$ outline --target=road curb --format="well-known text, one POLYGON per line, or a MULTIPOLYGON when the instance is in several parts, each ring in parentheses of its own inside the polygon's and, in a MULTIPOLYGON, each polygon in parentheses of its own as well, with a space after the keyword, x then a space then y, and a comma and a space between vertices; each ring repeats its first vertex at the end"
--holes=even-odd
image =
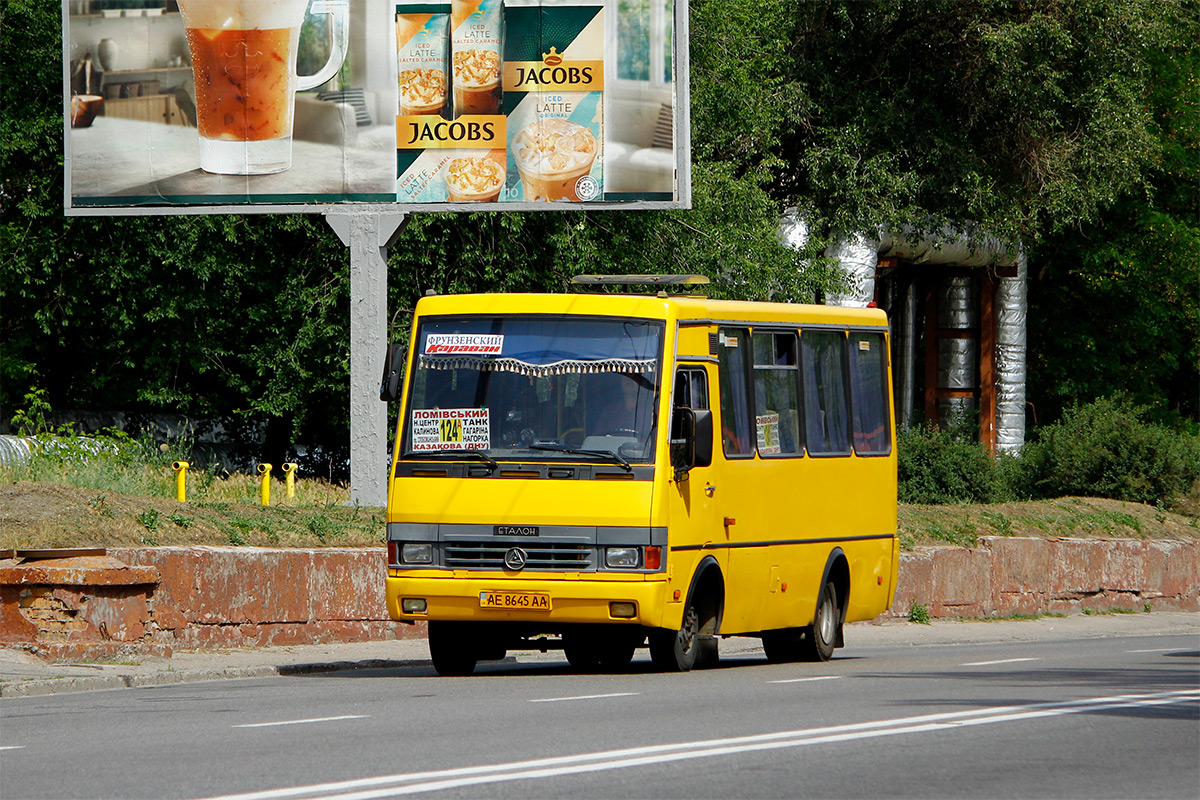
POLYGON ((212 670, 168 670, 147 674, 138 674, 95 676, 75 676, 46 679, 34 679, 0 685, 0 698, 43 696, 57 694, 119 689, 142 688, 210 681, 314 674, 373 669, 394 669, 431 665, 430 660, 414 659, 395 660, 371 659, 363 661, 345 661, 231 668, 212 670))

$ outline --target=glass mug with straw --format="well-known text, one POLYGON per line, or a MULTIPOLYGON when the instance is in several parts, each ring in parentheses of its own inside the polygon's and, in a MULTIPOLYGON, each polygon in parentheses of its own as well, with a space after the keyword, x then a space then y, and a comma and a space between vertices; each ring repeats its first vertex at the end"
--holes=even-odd
POLYGON ((312 0, 311 14, 329 14, 333 26, 330 58, 315 76, 296 75, 297 45, 309 0, 179 0, 192 62, 195 84, 201 170, 219 174, 248 175, 282 172, 291 166, 294 93, 324 84, 340 69, 346 54, 348 0, 312 0))

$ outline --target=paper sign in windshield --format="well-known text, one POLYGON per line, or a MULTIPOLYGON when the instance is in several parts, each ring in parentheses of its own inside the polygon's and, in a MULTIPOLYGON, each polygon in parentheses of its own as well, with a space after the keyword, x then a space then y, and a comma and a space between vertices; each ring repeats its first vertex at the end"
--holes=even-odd
POLYGON ((462 409, 424 409, 414 410, 412 420, 412 451, 458 450, 463 449, 486 450, 490 448, 489 408, 466 408, 462 409))
POLYGON ((424 354, 491 354, 498 355, 502 352, 504 335, 474 334, 435 334, 431 333, 426 336, 424 354))
POLYGON ((780 431, 780 418, 778 413, 773 414, 761 415, 756 416, 757 441, 759 454, 779 454, 781 450, 779 435, 780 431))

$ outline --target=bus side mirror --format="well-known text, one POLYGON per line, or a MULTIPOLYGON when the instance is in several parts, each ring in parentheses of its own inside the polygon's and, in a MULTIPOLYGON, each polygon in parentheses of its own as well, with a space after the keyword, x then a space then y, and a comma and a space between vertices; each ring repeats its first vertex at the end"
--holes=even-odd
POLYGON ((711 411, 683 407, 675 409, 672 418, 670 443, 671 453, 671 462, 676 471, 677 479, 692 468, 709 466, 712 460, 713 428, 711 411))
POLYGON ((397 400, 400 381, 403 375, 405 351, 404 345, 390 344, 387 350, 380 390, 380 400, 385 402, 397 400))
POLYGON ((713 419, 711 410, 701 410, 693 412, 695 419, 694 446, 694 467, 706 467, 712 465, 713 445, 713 419))

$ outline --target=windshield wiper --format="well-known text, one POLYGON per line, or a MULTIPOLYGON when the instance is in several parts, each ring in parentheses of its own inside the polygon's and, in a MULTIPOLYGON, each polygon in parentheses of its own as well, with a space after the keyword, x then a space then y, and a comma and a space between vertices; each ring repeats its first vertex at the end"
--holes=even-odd
POLYGON ((594 456, 608 459, 618 464, 628 472, 632 472, 632 468, 628 461, 618 453, 606 450, 578 449, 556 444, 535 442, 529 445, 530 449, 575 455, 594 456))
POLYGON ((489 467, 493 471, 499 467, 499 463, 485 453, 479 450, 473 449, 450 449, 452 450, 411 451, 404 454, 402 458, 418 458, 442 456, 446 455, 461 456, 466 456, 475 458, 486 463, 489 467))

